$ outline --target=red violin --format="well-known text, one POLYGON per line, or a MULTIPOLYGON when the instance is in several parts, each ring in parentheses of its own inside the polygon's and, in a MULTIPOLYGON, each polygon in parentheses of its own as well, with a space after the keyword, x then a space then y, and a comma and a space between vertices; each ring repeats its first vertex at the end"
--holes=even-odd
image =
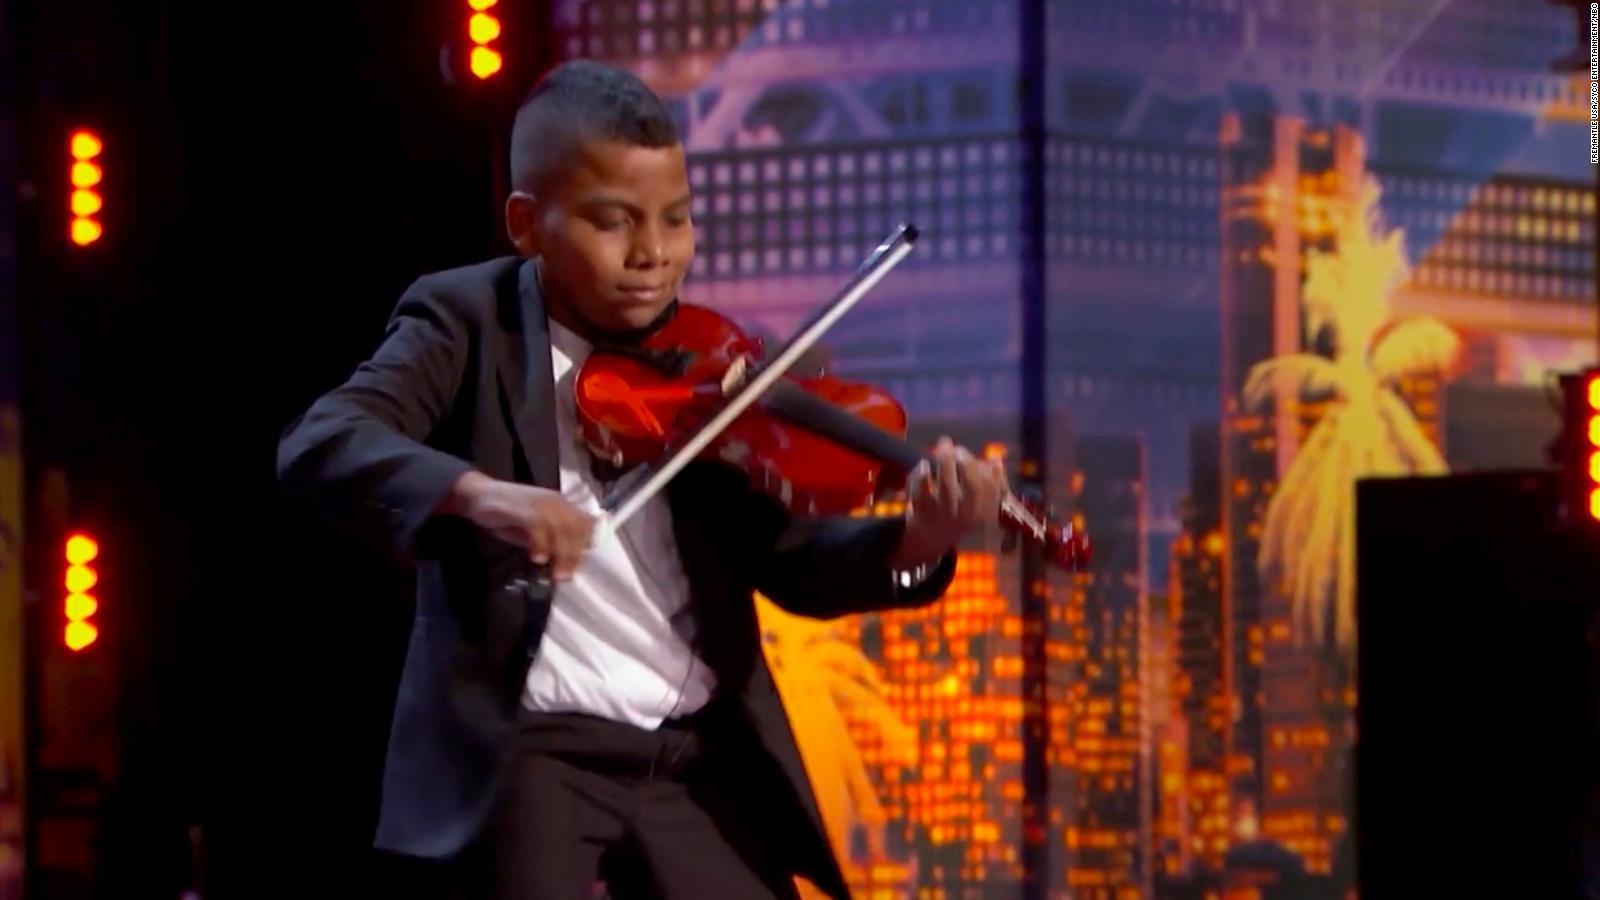
MULTIPOLYGON (((699 454, 743 469, 755 485, 801 514, 842 514, 869 504, 884 490, 896 488, 924 456, 905 441, 907 417, 898 400, 880 388, 830 377, 783 377, 771 383, 753 404, 736 415, 699 454)), ((636 347, 597 347, 580 368, 574 383, 580 435, 597 456, 622 469, 652 461, 673 448, 680 437, 699 427, 756 373, 763 363, 763 345, 721 315, 702 307, 680 303, 673 317, 636 347)), ((1007 492, 1000 506, 1000 525, 1038 545, 1057 565, 1076 569, 1088 560, 1088 541, 1070 525, 1054 522, 1037 507, 1007 492)))

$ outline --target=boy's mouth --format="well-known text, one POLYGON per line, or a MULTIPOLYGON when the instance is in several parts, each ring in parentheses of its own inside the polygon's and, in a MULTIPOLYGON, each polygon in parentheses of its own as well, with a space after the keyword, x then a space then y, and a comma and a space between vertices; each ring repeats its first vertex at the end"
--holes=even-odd
POLYGON ((664 285, 657 285, 655 286, 620 286, 618 290, 625 297, 640 302, 653 302, 665 298, 671 287, 664 285))

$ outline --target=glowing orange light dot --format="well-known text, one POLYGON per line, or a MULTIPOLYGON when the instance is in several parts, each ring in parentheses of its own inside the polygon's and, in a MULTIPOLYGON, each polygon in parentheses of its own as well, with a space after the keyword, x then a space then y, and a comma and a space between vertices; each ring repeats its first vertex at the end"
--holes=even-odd
POLYGON ((473 49, 470 60, 470 68, 474 75, 481 79, 487 79, 499 71, 503 66, 503 60, 501 54, 489 47, 478 46, 473 49))
POLYGON ((72 565, 85 565, 98 557, 100 547, 93 538, 82 534, 71 535, 66 544, 65 553, 67 561, 72 565))
POLYGON ((1591 481, 1600 485, 1600 450, 1596 450, 1591 452, 1589 459, 1589 476, 1591 481))
POLYGON ((75 218, 71 225, 71 240, 80 246, 86 246, 95 242, 103 236, 103 227, 93 219, 83 218, 75 218))
POLYGON ((1587 390, 1588 403, 1593 410, 1600 411, 1600 376, 1596 376, 1591 378, 1588 383, 1587 390))
POLYGON ((498 0, 468 0, 468 4, 474 11, 483 11, 491 8, 497 5, 498 0))
POLYGON ((500 21, 495 16, 479 13, 472 16, 469 22, 469 35, 475 44, 487 44, 497 39, 503 33, 500 21))
POLYGON ((73 192, 71 196, 71 209, 74 215, 80 217, 92 216, 103 208, 103 201, 100 195, 92 190, 81 189, 73 192))
POLYGON ((71 182, 75 187, 84 188, 92 187, 99 184, 103 176, 103 169, 94 163, 81 161, 74 164, 71 169, 71 182))
POLYGON ((78 131, 71 136, 71 155, 78 160, 87 160, 97 156, 103 151, 103 143, 92 131, 78 131))
POLYGON ((65 642, 68 647, 75 652, 84 650, 98 639, 98 630, 94 625, 84 622, 74 621, 67 624, 65 631, 65 642))
POLYGON ((80 565, 73 565, 67 571, 65 577, 65 586, 69 593, 76 594, 82 594, 95 586, 98 580, 98 574, 94 569, 80 565))
POLYGON ((1596 447, 1600 447, 1600 415, 1591 416, 1588 427, 1588 434, 1591 445, 1596 447))
POLYGON ((98 609, 98 600, 90 594, 74 593, 66 597, 65 612, 69 621, 80 622, 95 614, 98 609))
POLYGON ((77 188, 87 188, 97 186, 103 179, 103 168, 92 162, 80 161, 73 164, 70 174, 71 183, 77 188))
POLYGON ((1600 522, 1600 487, 1596 487, 1591 490, 1589 501, 1589 510, 1591 517, 1600 522))

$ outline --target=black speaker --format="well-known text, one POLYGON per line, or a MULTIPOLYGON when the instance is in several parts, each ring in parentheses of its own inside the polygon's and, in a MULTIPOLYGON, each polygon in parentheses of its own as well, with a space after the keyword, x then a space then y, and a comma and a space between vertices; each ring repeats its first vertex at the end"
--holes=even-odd
POLYGON ((1600 834, 1597 795, 1600 777, 1600 666, 1596 614, 1600 591, 1600 548, 1593 537, 1560 526, 1560 477, 1553 471, 1365 481, 1357 489, 1359 688, 1357 764, 1357 833, 1361 896, 1366 900, 1424 897, 1600 897, 1600 834))

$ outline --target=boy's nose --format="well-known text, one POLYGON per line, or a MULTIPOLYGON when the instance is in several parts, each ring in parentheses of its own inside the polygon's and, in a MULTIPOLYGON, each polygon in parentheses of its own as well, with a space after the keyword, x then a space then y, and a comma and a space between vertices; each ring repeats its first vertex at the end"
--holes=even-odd
POLYGON ((636 268, 653 268, 664 263, 666 258, 665 243, 658 228, 640 229, 636 234, 630 261, 636 268))

